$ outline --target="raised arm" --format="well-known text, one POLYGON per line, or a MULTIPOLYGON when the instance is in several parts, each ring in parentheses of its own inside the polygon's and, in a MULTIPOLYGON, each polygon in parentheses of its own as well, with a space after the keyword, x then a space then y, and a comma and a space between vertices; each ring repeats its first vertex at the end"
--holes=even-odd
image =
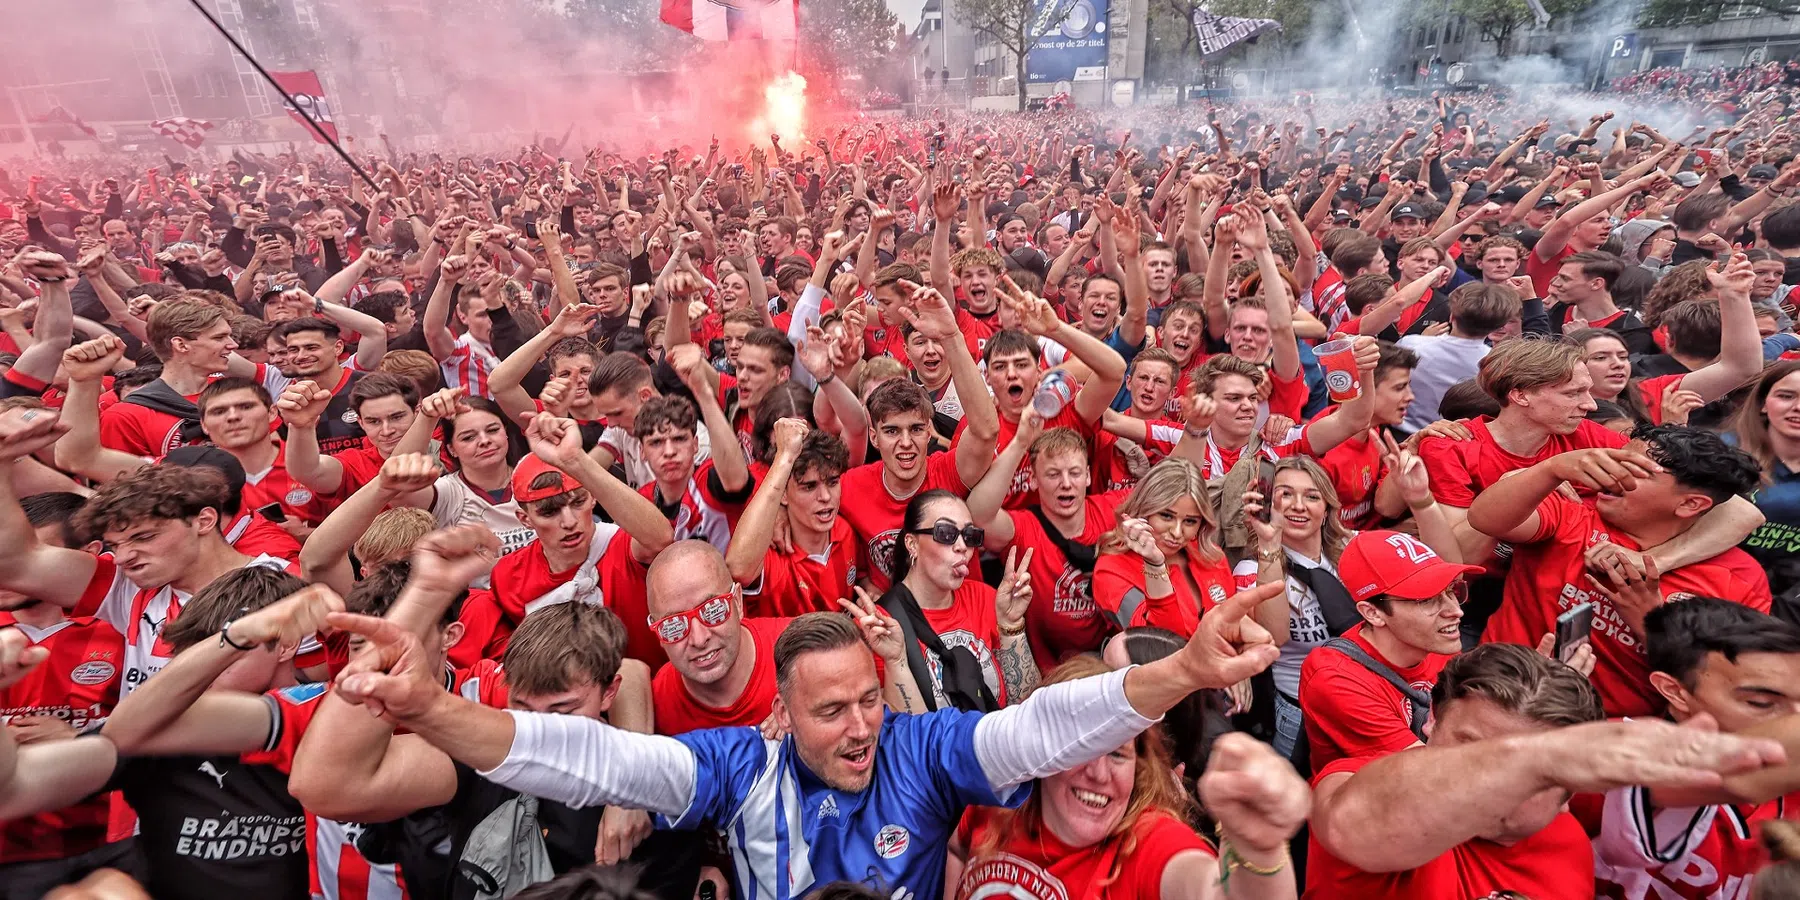
POLYGON ((1519 543, 1531 540, 1540 529, 1539 504, 1565 481, 1595 490, 1622 493, 1632 487, 1638 478, 1649 478, 1656 464, 1641 452, 1630 450, 1586 449, 1563 453, 1507 477, 1503 482, 1504 490, 1489 489, 1478 494, 1469 508, 1467 522, 1474 529, 1499 540, 1519 543))
POLYGON ((489 387, 495 401, 508 416, 523 425, 538 408, 522 385, 524 379, 556 342, 568 337, 579 337, 588 333, 594 318, 601 311, 598 306, 579 304, 561 307, 550 325, 537 333, 499 363, 489 375, 489 387))
POLYGON ((750 475, 742 444, 720 405, 709 376, 714 370, 698 347, 690 344, 676 349, 669 354, 668 360, 693 396, 708 436, 712 463, 720 484, 727 492, 737 494, 750 485, 750 475))
POLYGON ((1261 585, 1228 598, 1205 617, 1185 647, 1171 656, 1126 670, 1038 688, 1027 700, 983 717, 974 731, 975 753, 992 787, 1004 797, 1012 787, 1075 767, 1109 753, 1146 728, 1194 691, 1210 688, 1225 689, 1269 667, 1279 654, 1266 632, 1247 617, 1258 603, 1281 594, 1281 584, 1261 585))
POLYGON ((1002 505, 1010 492, 1016 474, 1025 462, 1031 445, 1042 432, 1042 420, 1032 408, 1024 410, 1012 440, 995 457, 993 464, 971 489, 966 501, 973 523, 985 530, 985 550, 997 553, 1011 545, 1015 536, 1015 524, 1002 505))
POLYGON ((58 467, 86 478, 97 484, 103 484, 140 469, 149 462, 145 458, 105 447, 101 438, 99 401, 103 377, 112 371, 125 352, 125 346, 119 338, 109 333, 102 337, 71 347, 63 354, 62 363, 68 375, 68 394, 64 402, 63 423, 69 431, 54 446, 54 458, 58 467))
POLYGON ((1117 267, 1122 269, 1124 293, 1124 310, 1118 326, 1119 337, 1126 346, 1142 348, 1146 338, 1150 297, 1147 274, 1141 260, 1141 228, 1134 214, 1122 209, 1117 211, 1109 229, 1102 222, 1103 233, 1114 233, 1119 246, 1117 267))
POLYGON ((954 449, 959 476, 964 486, 975 485, 991 465, 999 432, 999 418, 995 402, 960 331, 949 299, 937 290, 901 282, 904 289, 911 291, 911 296, 898 308, 914 328, 940 344, 949 364, 957 395, 963 402, 964 430, 954 449))
POLYGON ((1733 253, 1723 274, 1708 266, 1706 274, 1718 299, 1721 323, 1721 353, 1716 361, 1681 378, 1678 387, 1699 394, 1703 402, 1712 402, 1756 378, 1762 371, 1762 339, 1755 322, 1751 294, 1755 274, 1745 253, 1733 253))
POLYGON ((469 268, 469 258, 458 255, 448 257, 443 261, 437 282, 427 303, 422 328, 427 345, 434 358, 441 362, 451 357, 455 352, 455 337, 449 329, 451 299, 457 284, 469 268))
POLYGON ((0 411, 0 587, 68 609, 74 608, 81 599, 97 565, 95 557, 83 551, 43 545, 20 505, 12 485, 15 472, 23 459, 57 441, 67 430, 55 413, 39 409, 17 408, 0 411))
POLYGON ((672 525, 653 502, 612 475, 583 450, 579 428, 570 420, 542 414, 534 417, 526 431, 534 454, 574 478, 591 494, 602 509, 630 536, 632 555, 640 562, 647 564, 674 540, 672 525))
POLYGON ((13 366, 13 371, 46 384, 53 380, 62 357, 72 342, 74 317, 71 305, 69 280, 73 275, 68 264, 62 257, 43 252, 26 253, 19 261, 20 270, 39 281, 41 289, 31 335, 33 342, 20 353, 13 366))
POLYGON ((950 233, 956 210, 962 199, 962 191, 948 182, 937 184, 932 193, 931 207, 934 218, 934 226, 931 237, 929 265, 929 285, 946 297, 954 296, 954 280, 951 269, 950 233))
POLYGON ((768 469, 733 529, 725 558, 733 580, 742 585, 755 584, 761 578, 765 559, 778 523, 785 515, 785 493, 794 463, 809 432, 809 425, 802 419, 784 417, 776 421, 770 439, 776 451, 768 469))

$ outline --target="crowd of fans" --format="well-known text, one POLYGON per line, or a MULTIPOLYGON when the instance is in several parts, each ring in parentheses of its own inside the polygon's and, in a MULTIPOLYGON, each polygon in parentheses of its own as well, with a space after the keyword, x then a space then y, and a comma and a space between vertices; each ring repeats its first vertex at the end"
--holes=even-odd
POLYGON ((219 166, 73 158, 0 173, 0 610, 0 897, 309 898, 1386 898, 1795 897, 1800 792, 1800 383, 1800 170, 1784 92, 1758 80, 1759 102, 1684 133, 1612 115, 1541 118, 1516 98, 1375 100, 1325 110, 1309 101, 1163 110, 1123 124, 1082 112, 860 123, 754 146, 363 155, 357 172, 316 154, 236 154, 219 166))

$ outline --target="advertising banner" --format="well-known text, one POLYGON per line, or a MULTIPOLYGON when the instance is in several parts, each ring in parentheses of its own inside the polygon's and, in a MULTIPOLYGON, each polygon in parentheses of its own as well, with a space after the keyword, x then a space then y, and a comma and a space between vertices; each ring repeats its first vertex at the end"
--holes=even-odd
POLYGON ((1099 81, 1105 78, 1108 50, 1107 30, 1108 0, 1035 0, 1030 33, 1041 33, 1041 37, 1027 53, 1026 66, 1027 82, 1033 84, 1050 84, 1061 81, 1099 81), (1060 14, 1060 23, 1050 27, 1060 14))

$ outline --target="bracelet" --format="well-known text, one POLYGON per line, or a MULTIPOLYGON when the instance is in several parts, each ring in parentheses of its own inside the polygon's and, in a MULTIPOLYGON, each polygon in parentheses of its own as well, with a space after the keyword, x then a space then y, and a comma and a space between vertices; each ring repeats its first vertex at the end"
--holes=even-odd
POLYGON ((1145 562, 1144 567, 1147 576, 1153 574, 1168 579, 1168 571, 1166 563, 1153 563, 1145 562))
MULTIPOLYGON (((229 636, 229 628, 236 621, 235 617, 223 623, 219 633, 220 644, 242 652, 249 652, 256 649, 255 645, 240 645, 229 636)), ((240 609, 239 615, 247 613, 248 609, 240 609)))
POLYGON ((1222 836, 1222 827, 1218 832, 1219 860, 1221 868, 1221 887, 1225 886, 1232 874, 1240 869, 1253 876, 1262 877, 1271 877, 1280 873, 1287 869, 1291 856, 1285 843, 1282 848, 1282 859, 1273 866, 1259 866, 1244 858, 1229 841, 1222 836))
POLYGON ((40 284, 55 284, 64 282, 68 280, 68 276, 62 276, 58 277, 40 277, 36 279, 40 284))
POLYGON ((1257 559, 1261 562, 1276 562, 1281 560, 1284 554, 1281 549, 1269 550, 1263 550, 1259 548, 1257 551, 1257 559))
POLYGON ((816 384, 817 387, 822 388, 827 385, 836 380, 837 376, 833 372, 832 374, 822 379, 815 378, 816 384))
POLYGON ((1015 637, 1024 634, 1027 629, 1022 623, 1018 629, 1009 629, 1002 625, 997 625, 999 633, 1002 637, 1015 637))

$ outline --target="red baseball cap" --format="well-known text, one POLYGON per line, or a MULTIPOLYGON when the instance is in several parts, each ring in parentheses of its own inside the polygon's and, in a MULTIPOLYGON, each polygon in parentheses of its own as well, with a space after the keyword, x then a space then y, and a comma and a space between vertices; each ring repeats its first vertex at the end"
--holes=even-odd
POLYGON ((580 488, 580 484, 574 479, 534 454, 527 454, 516 466, 511 481, 513 499, 520 503, 535 502, 580 488), (532 488, 532 483, 545 473, 557 475, 557 482, 546 487, 532 488))
POLYGON ((1480 573, 1483 567, 1447 563, 1417 537, 1388 530, 1360 531, 1347 545, 1338 562, 1338 575, 1355 602, 1382 595, 1411 600, 1427 600, 1441 593, 1459 577, 1480 573))

